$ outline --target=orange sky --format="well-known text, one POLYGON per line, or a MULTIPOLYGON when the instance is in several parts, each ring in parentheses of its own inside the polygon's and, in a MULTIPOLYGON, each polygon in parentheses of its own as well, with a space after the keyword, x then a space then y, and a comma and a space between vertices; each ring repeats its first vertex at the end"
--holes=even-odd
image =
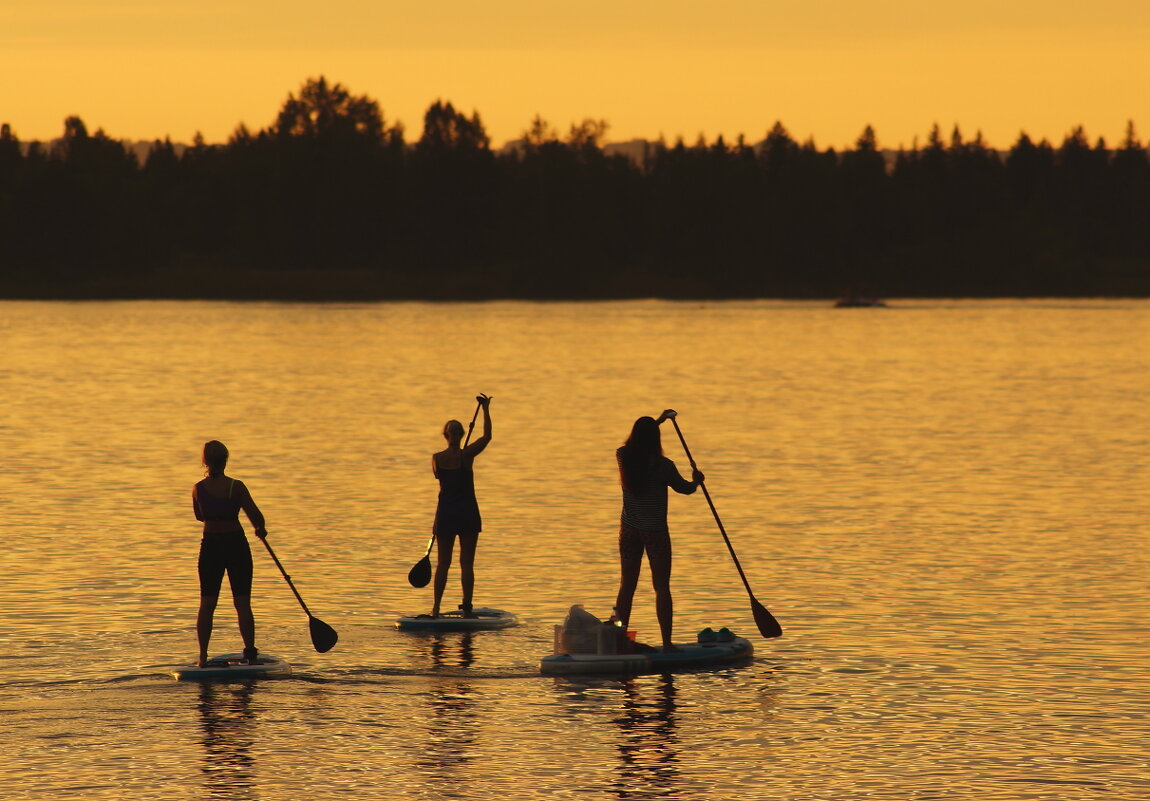
POLYGON ((268 126, 287 94, 320 73, 380 102, 388 121, 403 121, 410 139, 418 138, 424 109, 438 97, 481 114, 495 145, 520 135, 537 112, 561 131, 586 116, 609 121, 608 139, 737 136, 758 140, 779 119, 797 139, 812 137, 820 147, 849 145, 867 123, 875 125, 882 146, 910 145, 938 122, 947 134, 956 123, 968 137, 980 130, 993 146, 1008 147, 1022 131, 1057 142, 1076 124, 1116 144, 1132 118, 1144 140, 1150 135, 1150 4, 1144 0, 1012 0, 968 0, 960 5, 883 0, 805 4, 742 0, 713 4, 682 0, 586 0, 576 3, 541 0, 446 0, 425 4, 387 0, 328 0, 320 5, 293 0, 206 0, 193 4, 158 0, 4 0, 0 8, 0 116, 22 140, 58 137, 64 117, 75 114, 116 138, 189 140, 200 130, 208 141, 224 141, 240 121, 255 129, 268 126))

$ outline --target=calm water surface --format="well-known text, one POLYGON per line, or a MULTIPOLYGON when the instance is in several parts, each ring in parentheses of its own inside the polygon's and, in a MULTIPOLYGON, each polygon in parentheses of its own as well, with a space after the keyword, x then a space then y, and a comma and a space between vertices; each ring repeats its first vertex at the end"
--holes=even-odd
MULTIPOLYGON (((0 303, 0 448, 6 468, 0 518, 7 536, 0 593, 0 783, 7 798, 296 800, 554 798, 613 799, 1144 799, 1150 796, 1150 610, 1146 537, 1150 505, 1150 302, 908 302, 882 310, 838 310, 796 302, 707 303, 270 305, 210 303, 0 303), (617 483, 612 455, 635 417, 673 406, 757 596, 784 624, 782 640, 755 640, 754 663, 729 670, 628 680, 545 678, 537 666, 571 603, 608 616, 616 584, 617 483), (296 665, 292 680, 199 686, 174 682, 165 672, 193 658, 198 528, 189 508, 201 442, 213 437, 232 448, 231 473, 247 481, 268 519, 272 543, 314 613, 340 631, 340 645, 323 656, 311 650, 305 616, 263 549, 255 551, 259 645, 296 665), (493 394, 494 442, 478 463, 483 518, 476 602, 519 612, 525 625, 502 632, 432 637, 396 633, 393 618, 430 608, 430 591, 410 588, 405 575, 426 544, 437 490, 428 465, 446 418, 469 419, 476 391, 493 394)), ((753 635, 750 605, 703 497, 671 498, 677 640, 710 625, 753 635)), ((655 640, 653 596, 644 579, 631 625, 655 640)), ((213 651, 239 649, 224 590, 213 651)), ((677 440, 665 435, 666 452, 688 471, 677 440)))

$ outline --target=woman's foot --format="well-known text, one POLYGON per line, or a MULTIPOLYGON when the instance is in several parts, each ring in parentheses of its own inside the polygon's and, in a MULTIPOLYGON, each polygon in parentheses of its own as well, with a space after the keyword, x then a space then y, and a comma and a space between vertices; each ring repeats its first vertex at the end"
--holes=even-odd
POLYGON ((195 663, 197 667, 206 667, 210 660, 206 653, 205 654, 201 654, 195 663))
POLYGON ((472 604, 462 604, 458 606, 463 618, 470 619, 474 619, 478 617, 473 611, 472 604))
POLYGON ((677 653, 682 651, 677 646, 672 643, 663 643, 661 650, 664 653, 677 653))
POLYGON ((258 649, 253 646, 251 647, 245 647, 243 650, 243 659, 249 664, 259 664, 258 649))

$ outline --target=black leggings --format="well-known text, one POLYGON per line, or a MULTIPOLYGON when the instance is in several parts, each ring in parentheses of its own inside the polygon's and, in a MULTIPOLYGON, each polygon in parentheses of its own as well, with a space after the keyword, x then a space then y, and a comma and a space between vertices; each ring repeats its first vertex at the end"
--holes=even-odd
POLYGON ((198 563, 201 596, 218 597, 222 586, 223 574, 227 572, 233 597, 250 596, 252 591, 253 563, 249 544, 243 532, 223 534, 205 534, 202 539, 198 563))

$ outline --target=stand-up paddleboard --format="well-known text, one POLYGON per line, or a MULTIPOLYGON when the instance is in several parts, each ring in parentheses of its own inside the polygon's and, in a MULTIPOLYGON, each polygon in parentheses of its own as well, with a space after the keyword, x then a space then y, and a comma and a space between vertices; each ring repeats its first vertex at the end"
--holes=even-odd
POLYGON ((205 666, 187 665, 172 671, 171 675, 178 680, 231 680, 284 677, 290 675, 292 671, 291 665, 282 658, 261 652, 255 663, 250 663, 245 660, 242 653, 231 653, 212 658, 205 666))
POLYGON ((685 644, 676 644, 680 651, 667 653, 655 650, 639 653, 601 654, 597 653, 555 653, 541 659, 540 668, 542 673, 559 675, 570 674, 619 674, 632 675, 702 669, 717 668, 749 660, 753 654, 753 646, 747 639, 731 635, 721 641, 711 640, 685 644))
POLYGON ((396 628, 402 631, 477 631, 501 629, 517 625, 519 621, 516 615, 508 611, 484 607, 473 608, 473 617, 465 617, 463 611, 455 610, 442 613, 437 617, 426 615, 420 615, 398 618, 395 623, 396 628))

